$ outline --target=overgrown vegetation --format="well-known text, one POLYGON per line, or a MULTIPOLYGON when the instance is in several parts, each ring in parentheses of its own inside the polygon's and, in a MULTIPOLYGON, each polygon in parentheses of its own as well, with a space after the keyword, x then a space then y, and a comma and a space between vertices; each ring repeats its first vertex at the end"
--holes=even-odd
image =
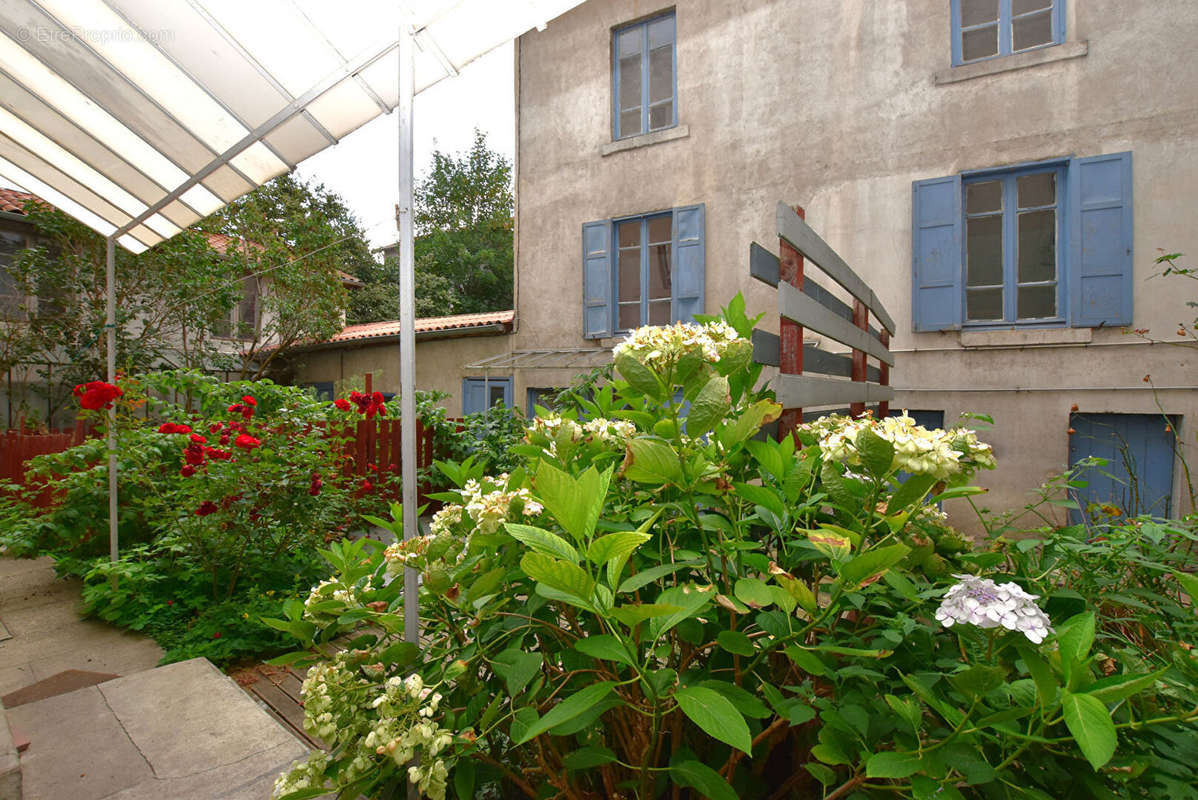
POLYGON ((551 414, 532 420, 515 469, 491 476, 472 462, 440 465, 457 490, 445 494, 431 534, 383 549, 369 542, 337 543, 324 553, 336 574, 270 623, 311 647, 282 660, 312 666, 305 684, 307 726, 332 745, 280 778, 275 795, 296 800, 336 789, 341 797, 394 797, 408 781, 429 797, 806 798, 1001 798, 1196 797, 1198 666, 1191 649, 1198 579, 1184 570, 1195 531, 1190 521, 1112 520, 1104 534, 1089 539, 1081 529, 1047 530, 1027 540, 996 523, 992 540, 977 548, 953 532, 933 508, 940 499, 971 496, 970 475, 993 464, 989 449, 968 430, 926 431, 904 417, 878 421, 828 418, 779 443, 754 437, 779 408, 757 385, 742 302, 736 299, 720 324, 637 330, 616 352, 617 378, 579 401, 587 417, 551 414), (402 642, 402 572, 420 571, 421 646, 402 642))

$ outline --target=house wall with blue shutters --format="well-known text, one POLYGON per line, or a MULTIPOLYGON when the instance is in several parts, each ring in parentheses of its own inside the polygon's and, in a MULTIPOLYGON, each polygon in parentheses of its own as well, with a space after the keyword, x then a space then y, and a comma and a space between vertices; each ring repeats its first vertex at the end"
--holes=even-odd
MULTIPOLYGON (((1147 328, 1162 339, 1176 339, 1177 323, 1195 316, 1184 303, 1195 296, 1186 280, 1150 279, 1157 248, 1190 253, 1198 264, 1198 62, 1176 58, 1198 41, 1198 6, 1188 0, 1130 3, 1113 0, 1057 0, 1061 42, 954 67, 951 3, 943 1, 806 0, 678 1, 591 0, 518 42, 517 233, 518 291, 516 348, 612 346, 611 330, 584 330, 584 300, 594 318, 607 320, 604 295, 584 293, 584 225, 698 205, 704 208, 702 305, 709 313, 743 290, 753 311, 772 311, 773 294, 748 279, 749 242, 771 243, 776 201, 804 205, 808 222, 869 282, 898 323, 895 406, 943 411, 950 422, 963 410, 992 414, 1000 469, 984 478, 992 508, 1021 505, 1033 484, 1069 463, 1068 420, 1074 404, 1084 413, 1153 413, 1156 399, 1144 377, 1150 374, 1162 406, 1180 419, 1181 441, 1191 440, 1198 420, 1198 360, 1191 349, 1147 344, 1123 328, 1147 328), (966 319, 964 185, 1049 164, 1056 183, 1051 208, 1058 269, 1036 288, 1012 261, 1002 264, 1003 303, 978 288, 979 316, 1004 316, 986 323, 966 319), (613 31, 674 8, 677 125, 626 140, 613 140, 613 31), (1020 321, 1019 290, 1040 298, 1038 318, 1020 321), (918 204, 918 192, 937 183, 948 191, 918 204)), ((572 373, 529 370, 515 375, 517 398, 530 386, 562 385, 572 373)), ((1003 235, 1017 239, 1022 212, 1012 205, 1003 235)))

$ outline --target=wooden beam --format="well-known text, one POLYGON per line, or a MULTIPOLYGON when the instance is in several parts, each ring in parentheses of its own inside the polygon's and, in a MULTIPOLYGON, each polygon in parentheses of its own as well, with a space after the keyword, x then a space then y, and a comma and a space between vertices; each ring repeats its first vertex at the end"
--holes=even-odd
POLYGON ((779 282, 779 259, 756 242, 752 242, 750 249, 750 275, 772 287, 776 287, 779 282))
POLYGON ((794 375, 779 375, 776 380, 778 401, 786 408, 811 407, 825 405, 840 405, 846 403, 876 403, 893 399, 894 389, 876 383, 847 381, 830 378, 794 375))
POLYGON ((826 273, 832 279, 864 303, 875 315, 886 330, 892 334, 895 332, 895 324, 874 293, 834 250, 825 242, 791 209, 779 201, 777 208, 777 226, 779 236, 826 273))
POLYGON ((894 357, 878 340, 823 305, 815 299, 801 291, 783 283, 778 286, 779 307, 781 315, 795 321, 807 328, 857 350, 863 351, 889 365, 894 365, 894 357))

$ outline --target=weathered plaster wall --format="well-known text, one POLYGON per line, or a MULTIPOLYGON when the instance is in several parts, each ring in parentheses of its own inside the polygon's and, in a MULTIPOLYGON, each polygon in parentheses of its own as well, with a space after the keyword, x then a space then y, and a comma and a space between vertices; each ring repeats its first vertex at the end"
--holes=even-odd
MULTIPOLYGON (((1194 295, 1186 281, 1151 279, 1157 248, 1198 254, 1193 187, 1198 185, 1198 66, 1187 54, 1198 39, 1198 4, 1182 0, 1148 3, 1072 0, 1068 3, 1066 44, 1042 52, 1048 62, 952 83, 937 83, 936 74, 951 72, 949 3, 938 0, 893 1, 747 0, 736 2, 676 1, 679 124, 688 130, 682 138, 603 156, 599 147, 611 141, 611 28, 670 6, 641 0, 592 0, 518 42, 518 348, 587 346, 581 337, 580 226, 587 221, 705 202, 707 215, 707 310, 712 311, 743 290, 753 311, 772 311, 772 292, 748 279, 747 252, 754 239, 775 250, 774 203, 803 204, 809 222, 874 288, 900 327, 892 344, 899 354, 893 382, 901 389, 898 406, 944 410, 951 421, 960 409, 994 413, 1002 466, 986 478, 992 507, 1019 505, 1027 489, 1066 462, 1068 409, 1075 402, 1082 411, 1152 412, 1155 408, 1146 373, 1159 385, 1186 387, 1160 395, 1167 411, 1198 420, 1195 351, 1143 343, 1116 330, 1094 330, 1087 345, 1074 342, 1075 331, 1049 332, 1042 346, 963 348, 959 333, 914 334, 911 329, 911 181, 969 170, 1071 155, 1084 156, 1133 151, 1135 266, 1134 326, 1174 340, 1176 324, 1195 315, 1184 303, 1194 295)), ((516 395, 552 376, 516 374, 516 395)))

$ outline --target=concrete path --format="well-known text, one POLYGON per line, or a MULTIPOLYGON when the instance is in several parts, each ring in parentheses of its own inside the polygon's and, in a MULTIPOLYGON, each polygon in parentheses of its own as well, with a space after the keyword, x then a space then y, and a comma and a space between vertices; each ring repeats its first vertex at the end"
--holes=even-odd
POLYGON ((23 730, 31 745, 20 757, 24 800, 268 800, 276 775, 309 751, 233 682, 205 659, 194 659, 124 677, 10 709, 7 713, 10 724, 23 730))
POLYGON ((100 621, 80 619, 78 612, 80 585, 78 580, 57 580, 50 558, 31 560, 0 557, 0 620, 12 637, 0 642, 0 697, 70 669, 127 675, 154 667, 162 657, 162 650, 150 638, 119 630, 100 621))

